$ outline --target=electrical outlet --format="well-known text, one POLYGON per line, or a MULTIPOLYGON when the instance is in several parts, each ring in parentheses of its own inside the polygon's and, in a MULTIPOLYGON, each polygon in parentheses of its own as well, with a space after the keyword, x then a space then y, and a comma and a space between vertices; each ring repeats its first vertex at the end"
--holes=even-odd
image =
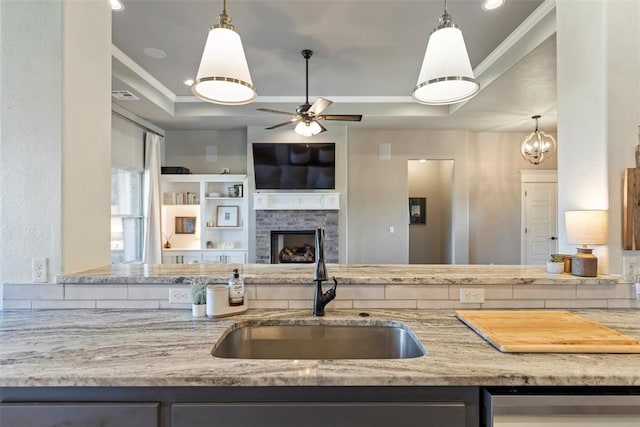
POLYGON ((476 288, 474 289, 460 289, 460 303, 485 303, 484 289, 480 288, 476 288))
POLYGON ((32 281, 39 283, 44 283, 48 282, 48 258, 32 258, 32 281))
POLYGON ((625 279, 631 280, 635 280, 635 276, 639 275, 640 271, 638 263, 640 257, 630 256, 623 256, 623 269, 622 273, 625 279))
POLYGON ((191 303, 192 299, 191 294, 189 289, 169 289, 169 303, 191 303))

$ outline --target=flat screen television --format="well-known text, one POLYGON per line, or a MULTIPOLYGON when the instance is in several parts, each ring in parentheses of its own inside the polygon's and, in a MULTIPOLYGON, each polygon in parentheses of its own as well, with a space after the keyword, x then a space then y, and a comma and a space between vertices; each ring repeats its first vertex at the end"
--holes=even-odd
POLYGON ((255 186, 256 190, 322 190, 335 189, 335 143, 252 143, 254 166, 255 186))

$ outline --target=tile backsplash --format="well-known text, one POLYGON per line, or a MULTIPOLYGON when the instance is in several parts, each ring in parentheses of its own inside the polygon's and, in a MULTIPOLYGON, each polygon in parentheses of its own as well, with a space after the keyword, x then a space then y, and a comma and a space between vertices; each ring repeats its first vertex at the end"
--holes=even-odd
MULTIPOLYGON (((560 284, 540 285, 515 284, 477 285, 448 284, 434 285, 378 284, 339 284, 336 298, 326 309, 470 309, 489 308, 493 309, 524 308, 640 308, 640 302, 633 297, 631 282, 607 285, 560 284), (484 288, 485 303, 460 304, 460 289, 484 288)), ((188 285, 167 284, 3 284, 4 309, 73 309, 102 308, 127 309, 190 309, 190 304, 179 304, 169 303, 169 289, 188 289, 188 285)), ((245 285, 250 308, 271 309, 311 309, 313 305, 313 284, 255 284, 245 285)))

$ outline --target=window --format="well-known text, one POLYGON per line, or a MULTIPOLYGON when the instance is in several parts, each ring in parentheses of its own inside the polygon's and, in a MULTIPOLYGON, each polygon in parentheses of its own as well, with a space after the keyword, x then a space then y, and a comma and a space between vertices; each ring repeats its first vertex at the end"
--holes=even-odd
POLYGON ((116 168, 112 168, 111 179, 111 264, 122 263, 142 262, 143 232, 142 197, 142 172, 116 168))

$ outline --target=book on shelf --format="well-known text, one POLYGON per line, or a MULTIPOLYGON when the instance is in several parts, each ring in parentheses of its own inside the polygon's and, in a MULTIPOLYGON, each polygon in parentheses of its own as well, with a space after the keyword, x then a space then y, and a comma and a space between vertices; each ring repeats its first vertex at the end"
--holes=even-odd
POLYGON ((199 198, 199 194, 192 192, 174 192, 170 193, 167 193, 164 200, 169 202, 169 203, 178 205, 180 204, 193 205, 197 205, 200 203, 199 198))

